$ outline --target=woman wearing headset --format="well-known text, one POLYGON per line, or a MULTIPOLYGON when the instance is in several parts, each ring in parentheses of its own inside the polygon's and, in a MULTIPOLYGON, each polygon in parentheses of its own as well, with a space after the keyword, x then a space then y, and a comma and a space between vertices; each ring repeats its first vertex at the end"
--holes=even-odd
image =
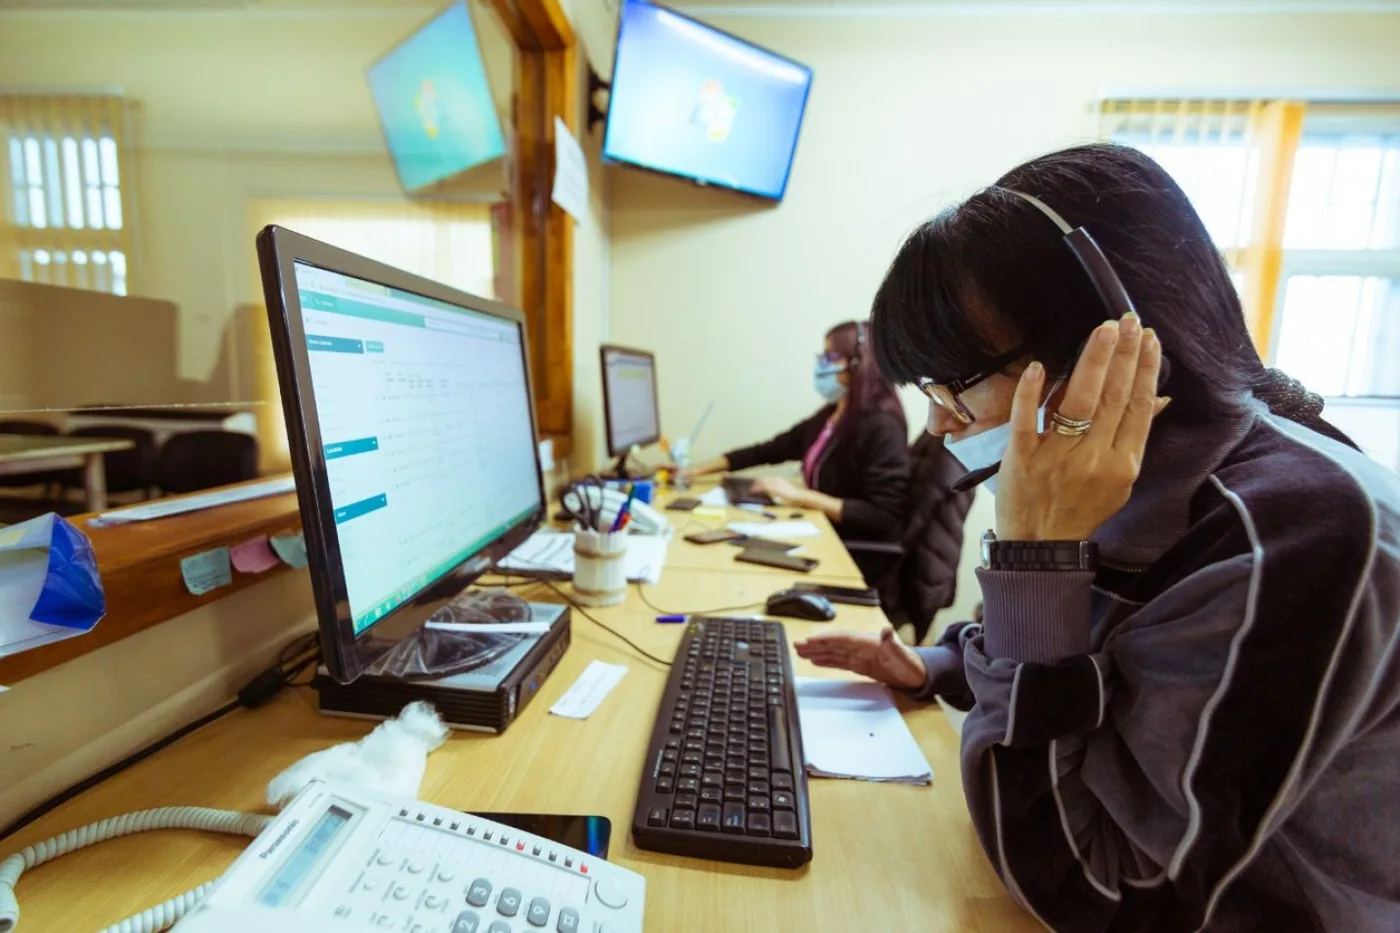
POLYGON ((979 838, 1011 894, 1049 928, 1067 931, 1395 931, 1400 923, 1400 482, 1320 417, 1322 400, 1259 361, 1225 265, 1185 195, 1161 167, 1136 150, 1096 144, 1028 162, 917 230, 901 248, 874 301, 873 344, 883 372, 920 386, 930 398, 929 428, 968 469, 970 482, 995 482, 996 525, 983 544, 983 623, 954 626, 934 648, 910 649, 890 636, 822 635, 795 646, 807 658, 971 708, 962 733, 963 783, 979 838))
POLYGON ((810 417, 768 441, 732 451, 690 470, 689 475, 704 475, 792 461, 801 461, 804 486, 780 477, 761 477, 752 489, 789 505, 823 511, 844 540, 899 541, 904 530, 903 513, 909 468, 906 421, 893 385, 882 376, 870 356, 865 322, 847 322, 833 327, 826 335, 824 351, 818 355, 814 369, 814 388, 826 403, 810 417))

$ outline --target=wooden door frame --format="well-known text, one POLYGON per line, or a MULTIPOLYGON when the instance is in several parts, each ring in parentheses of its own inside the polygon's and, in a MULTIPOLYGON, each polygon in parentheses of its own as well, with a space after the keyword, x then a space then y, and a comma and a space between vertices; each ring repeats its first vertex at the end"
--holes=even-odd
POLYGON ((574 220, 552 201, 556 115, 577 138, 580 107, 576 36, 558 0, 489 0, 517 45, 514 127, 517 141, 513 190, 514 219, 520 232, 520 301, 531 335, 537 416, 541 435, 556 440, 556 454, 565 455, 571 446, 573 384, 573 248, 574 220))

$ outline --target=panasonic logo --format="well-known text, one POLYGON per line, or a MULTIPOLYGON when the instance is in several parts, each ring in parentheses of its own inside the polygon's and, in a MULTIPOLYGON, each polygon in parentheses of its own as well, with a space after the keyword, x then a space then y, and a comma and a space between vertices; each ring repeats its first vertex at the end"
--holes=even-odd
POLYGON ((268 847, 259 853, 259 858, 265 860, 269 858, 292 833, 300 823, 299 819, 293 819, 272 842, 268 847))

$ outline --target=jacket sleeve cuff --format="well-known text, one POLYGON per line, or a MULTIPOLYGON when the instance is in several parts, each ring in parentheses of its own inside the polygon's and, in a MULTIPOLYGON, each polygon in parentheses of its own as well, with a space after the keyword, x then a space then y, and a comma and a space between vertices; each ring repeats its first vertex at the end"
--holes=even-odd
POLYGON ((938 695, 955 693, 967 690, 967 682, 964 670, 964 660, 961 652, 949 646, 939 644, 925 647, 915 647, 914 651, 921 657, 926 669, 926 680, 924 686, 907 691, 912 698, 926 701, 934 699, 938 695))
POLYGON ((729 466, 729 470, 736 472, 762 463, 761 457, 757 455, 755 447, 748 447, 726 452, 724 456, 729 466))
POLYGON ((984 648, 987 658, 1050 664, 1090 651, 1091 606, 1093 573, 1088 571, 999 571, 977 570, 984 601, 984 648))

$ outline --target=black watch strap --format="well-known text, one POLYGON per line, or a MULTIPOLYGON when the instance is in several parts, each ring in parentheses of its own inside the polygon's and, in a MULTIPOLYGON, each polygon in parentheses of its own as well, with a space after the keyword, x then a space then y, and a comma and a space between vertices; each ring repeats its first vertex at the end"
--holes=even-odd
POLYGON ((1001 541, 993 538, 984 542, 984 567, 991 570, 1060 571, 1085 571, 1096 572, 1098 568, 1098 547, 1093 541, 1001 541))

